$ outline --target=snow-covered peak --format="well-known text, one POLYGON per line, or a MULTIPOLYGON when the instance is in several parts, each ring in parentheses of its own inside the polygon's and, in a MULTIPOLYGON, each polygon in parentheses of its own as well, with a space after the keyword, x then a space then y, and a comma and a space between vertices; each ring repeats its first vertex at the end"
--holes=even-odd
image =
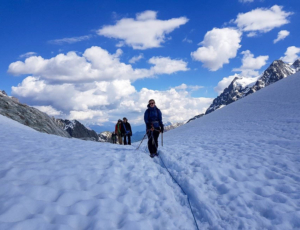
POLYGON ((242 90, 248 87, 252 87, 255 83, 259 77, 260 76, 251 78, 249 77, 245 77, 239 76, 241 77, 236 77, 233 82, 234 89, 235 88, 239 90, 242 90))

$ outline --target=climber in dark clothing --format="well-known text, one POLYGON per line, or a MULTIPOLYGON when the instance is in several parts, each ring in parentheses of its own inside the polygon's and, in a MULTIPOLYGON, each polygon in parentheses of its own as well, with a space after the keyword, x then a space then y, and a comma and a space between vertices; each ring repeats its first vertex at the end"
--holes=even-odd
POLYGON ((150 154, 151 158, 157 155, 158 140, 158 138, 161 131, 163 134, 164 129, 164 126, 162 122, 162 114, 160 110, 156 107, 155 103, 156 102, 152 99, 149 100, 148 108, 145 112, 144 116, 144 120, 146 124, 146 128, 148 139, 148 147, 150 154))
POLYGON ((124 117, 123 120, 123 131, 124 141, 124 145, 131 145, 131 140, 132 132, 130 123, 128 123, 128 121, 126 117, 124 117), (126 138, 128 138, 128 143, 126 139, 126 138))

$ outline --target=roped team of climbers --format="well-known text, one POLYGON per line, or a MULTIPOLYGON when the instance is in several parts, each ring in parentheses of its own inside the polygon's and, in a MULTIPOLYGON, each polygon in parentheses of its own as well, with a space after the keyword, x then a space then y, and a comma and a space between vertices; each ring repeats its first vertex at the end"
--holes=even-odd
POLYGON ((123 120, 119 119, 115 127, 115 132, 113 132, 112 137, 113 143, 116 143, 116 139, 118 138, 118 143, 122 145, 123 143, 122 136, 124 139, 124 145, 131 145, 131 139, 132 133, 131 126, 126 117, 124 117, 123 120))
MULTIPOLYGON (((158 138, 160 134, 164 132, 164 126, 162 120, 162 114, 160 110, 156 107, 154 99, 150 99, 148 105, 147 104, 147 109, 144 114, 144 119, 146 126, 146 133, 148 137, 148 147, 150 154, 152 158, 156 155, 158 155, 157 151, 158 145, 158 138)), ((131 126, 126 117, 124 117, 123 120, 119 119, 115 127, 115 131, 113 132, 112 137, 113 143, 117 143, 117 139, 118 139, 118 143, 122 145, 123 143, 122 136, 124 139, 124 145, 131 145, 131 139, 132 133, 131 126)))

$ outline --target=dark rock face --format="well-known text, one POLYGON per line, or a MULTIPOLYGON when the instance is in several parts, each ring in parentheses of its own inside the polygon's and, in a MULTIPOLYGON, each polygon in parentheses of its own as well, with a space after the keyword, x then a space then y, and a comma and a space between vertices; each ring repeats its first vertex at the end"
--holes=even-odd
POLYGON ((297 59, 293 64, 293 66, 296 70, 297 72, 300 71, 300 59, 297 59))
POLYGON ((197 115, 187 121, 188 124, 189 122, 197 119, 203 116, 204 116, 204 114, 201 114, 197 115))
POLYGON ((71 120, 56 119, 56 121, 59 125, 61 127, 68 132, 71 137, 78 138, 83 140, 98 141, 99 138, 97 133, 93 130, 88 129, 82 124, 78 121, 77 120, 69 121, 71 120))
POLYGON ((236 77, 230 84, 223 92, 223 93, 218 96, 213 102, 207 110, 205 114, 208 114, 216 110, 233 102, 245 96, 245 94, 249 91, 249 87, 242 87, 238 82, 241 78, 236 77))
POLYGON ((290 75, 295 73, 300 70, 300 58, 291 65, 287 64, 280 60, 275 61, 266 69, 261 77, 254 84, 250 84, 245 86, 238 84, 239 79, 243 78, 235 78, 231 83, 213 102, 207 110, 205 114, 208 114, 233 102, 253 93, 277 81, 290 75))
POLYGON ((0 90, 0 114, 32 128, 40 132, 49 133, 47 134, 52 134, 64 137, 71 137, 68 133, 57 125, 53 118, 35 108, 26 105, 18 102, 15 98, 8 97, 6 93, 0 90))
POLYGON ((265 70, 262 76, 250 90, 246 94, 246 96, 255 92, 259 90, 288 76, 295 73, 296 71, 288 64, 287 64, 280 60, 276 60, 269 66, 267 70, 265 70))

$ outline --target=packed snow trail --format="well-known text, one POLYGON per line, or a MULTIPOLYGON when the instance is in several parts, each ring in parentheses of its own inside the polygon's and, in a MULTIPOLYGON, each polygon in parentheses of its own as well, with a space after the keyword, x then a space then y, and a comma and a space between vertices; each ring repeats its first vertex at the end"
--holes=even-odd
POLYGON ((128 230, 137 229, 183 229, 187 230, 195 229, 192 217, 185 197, 166 172, 159 165, 155 164, 144 153, 133 151, 132 147, 84 141, 76 139, 71 139, 40 133, 0 115, 0 136, 1 144, 0 155, 1 159, 0 166, 0 229, 98 229, 124 229, 128 230))
POLYGON ((268 229, 272 230, 291 229, 300 229, 300 95, 300 74, 298 73, 271 85, 255 93, 210 114, 164 134, 164 147, 160 148, 163 152, 163 156, 166 166, 185 190, 190 198, 193 206, 196 210, 196 217, 200 229, 268 229))
MULTIPOLYGON (((159 164, 164 168, 165 168, 174 182, 178 185, 185 196, 187 196, 187 200, 189 205, 190 210, 194 220, 196 229, 199 230, 199 229, 194 213, 193 209, 191 205, 190 200, 187 193, 185 191, 182 186, 181 186, 170 172, 166 166, 161 156, 162 152, 163 151, 159 151, 159 152, 155 157, 159 158, 159 159, 162 164, 159 164)), ((144 147, 144 151, 147 155, 149 153, 149 149, 147 152, 147 146, 144 147)))

